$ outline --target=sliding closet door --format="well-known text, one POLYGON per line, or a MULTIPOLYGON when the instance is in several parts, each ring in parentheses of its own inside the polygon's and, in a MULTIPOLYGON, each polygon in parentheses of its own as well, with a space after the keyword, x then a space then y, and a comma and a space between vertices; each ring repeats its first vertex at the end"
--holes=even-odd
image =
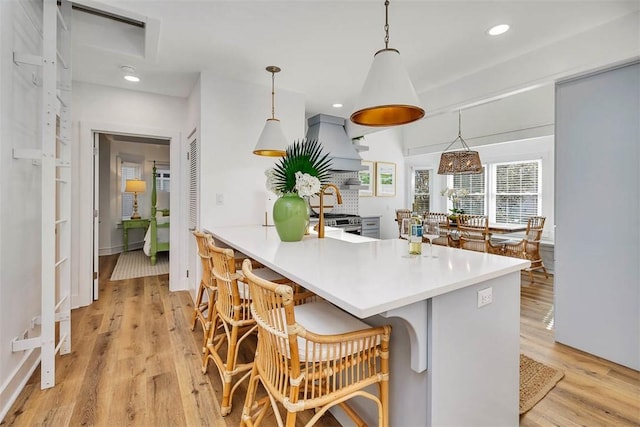
POLYGON ((635 369, 640 369, 640 63, 636 63, 558 83, 556 90, 556 138, 555 217, 556 221, 555 264, 555 336, 557 341, 635 369))

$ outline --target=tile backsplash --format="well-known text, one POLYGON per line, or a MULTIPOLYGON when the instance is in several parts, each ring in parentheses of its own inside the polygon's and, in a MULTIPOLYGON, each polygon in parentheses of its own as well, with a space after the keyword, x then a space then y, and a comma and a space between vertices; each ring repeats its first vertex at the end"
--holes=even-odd
POLYGON ((359 192, 357 189, 351 190, 341 188, 349 178, 358 178, 358 172, 332 172, 329 181, 339 187, 343 203, 340 205, 336 205, 331 212, 336 213, 352 214, 357 215, 359 210, 359 192))

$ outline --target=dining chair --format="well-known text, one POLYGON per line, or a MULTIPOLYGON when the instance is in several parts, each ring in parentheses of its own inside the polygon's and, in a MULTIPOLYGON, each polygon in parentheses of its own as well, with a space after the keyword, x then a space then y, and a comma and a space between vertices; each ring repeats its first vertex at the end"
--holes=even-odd
POLYGON ((524 238, 517 242, 507 242, 504 246, 504 255, 530 260, 531 264, 529 268, 525 269, 529 274, 530 282, 534 284, 533 271, 542 269, 546 279, 549 277, 540 253, 540 243, 546 218, 541 216, 528 217, 527 226, 524 238))
POLYGON ((459 242, 460 248, 470 250, 481 252, 487 252, 487 241, 489 233, 488 226, 488 220, 487 216, 475 215, 459 214, 456 219, 459 236, 459 242))
POLYGON ((357 426, 367 425, 347 401, 356 396, 371 400, 378 408, 378 426, 388 427, 389 373, 389 352, 390 326, 372 327, 325 301, 317 301, 295 306, 293 289, 289 286, 277 284, 261 278, 254 274, 249 263, 244 262, 243 273, 249 285, 252 297, 251 311, 258 326, 258 344, 242 414, 241 426, 259 426, 271 407, 278 426, 294 427, 298 413, 312 408, 316 411, 306 425, 313 425, 331 407, 339 405, 357 426), (256 401, 258 384, 263 384, 267 396, 256 401), (377 385, 378 396, 365 388, 372 385, 377 385), (280 413, 281 406, 287 416, 284 421, 280 413))
POLYGON ((451 238, 450 227, 450 221, 448 216, 446 213, 428 212, 424 212, 423 217, 424 220, 427 221, 431 220, 438 221, 439 225, 440 233, 440 237, 433 239, 433 244, 445 246, 453 246, 456 244, 451 241, 456 239, 451 238))
POLYGON ((407 209, 396 209, 395 211, 396 215, 396 219, 398 226, 399 238, 404 239, 405 239, 402 235, 402 220, 406 218, 411 218, 412 212, 411 210, 407 209))

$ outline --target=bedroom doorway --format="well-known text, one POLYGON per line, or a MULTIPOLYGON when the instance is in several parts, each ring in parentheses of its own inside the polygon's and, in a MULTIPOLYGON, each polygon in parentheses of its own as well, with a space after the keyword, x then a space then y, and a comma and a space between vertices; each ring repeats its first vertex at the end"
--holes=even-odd
MULTIPOLYGON (((146 269, 150 262, 148 230, 152 210, 157 210, 162 219, 157 219, 157 224, 168 222, 170 209, 171 190, 171 152, 169 139, 147 137, 143 135, 94 132, 94 179, 93 264, 93 301, 99 298, 98 276, 99 256, 118 254, 127 255, 127 259, 135 261, 126 268, 133 274, 137 271, 146 269), (138 192, 132 193, 129 187, 136 183, 138 192), (156 178, 152 175, 155 166, 156 178)), ((168 256, 159 257, 168 271, 168 256)), ((165 228, 163 232, 169 242, 169 229, 165 228)))

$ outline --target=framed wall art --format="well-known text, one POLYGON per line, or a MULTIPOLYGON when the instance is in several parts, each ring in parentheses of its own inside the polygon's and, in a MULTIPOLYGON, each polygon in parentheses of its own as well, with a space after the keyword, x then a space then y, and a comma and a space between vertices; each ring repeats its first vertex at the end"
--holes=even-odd
POLYGON ((383 197, 391 197, 396 195, 396 164, 388 162, 376 162, 375 166, 376 172, 376 185, 375 190, 376 196, 383 197))
POLYGON ((367 168, 359 171, 358 174, 361 184, 363 188, 359 190, 359 197, 370 197, 374 195, 375 181, 374 176, 374 163, 370 161, 362 161, 362 166, 367 168))

